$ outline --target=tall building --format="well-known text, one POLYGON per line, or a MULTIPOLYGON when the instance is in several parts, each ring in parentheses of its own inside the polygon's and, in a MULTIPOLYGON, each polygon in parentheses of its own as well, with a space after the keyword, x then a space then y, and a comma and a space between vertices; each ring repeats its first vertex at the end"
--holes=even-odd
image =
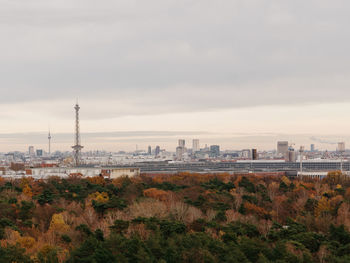
POLYGON ((192 146, 192 152, 194 153, 199 151, 200 149, 199 143, 199 139, 193 139, 192 146))
POLYGON ((251 153, 252 159, 253 160, 257 160, 258 158, 258 154, 257 149, 252 149, 252 155, 251 153))
POLYGON ((241 152, 241 157, 245 159, 250 159, 251 157, 251 151, 248 149, 243 149, 241 152))
POLYGON ((30 156, 34 156, 35 154, 34 146, 30 146, 29 145, 28 152, 30 156))
POLYGON ((288 151, 288 141, 278 141, 277 146, 277 153, 278 155, 282 155, 285 156, 288 151))
POLYGON ((77 102, 74 108, 75 110, 75 144, 76 145, 72 146, 74 155, 74 162, 75 166, 79 166, 80 165, 81 157, 81 150, 83 147, 80 143, 80 130, 79 117, 79 113, 80 107, 77 102))
POLYGON ((150 155, 152 154, 152 150, 151 146, 148 146, 148 153, 147 151, 148 155, 150 155))
POLYGON ((179 145, 176 149, 176 158, 178 161, 183 160, 183 156, 185 152, 185 148, 180 146, 179 145))
POLYGON ((183 147, 185 147, 185 140, 183 139, 179 139, 178 142, 178 146, 183 147))
POLYGON ((315 144, 311 144, 310 149, 311 152, 315 152, 315 144))
POLYGON ((287 153, 286 160, 288 162, 296 162, 296 153, 294 149, 292 148, 290 148, 287 153))
POLYGON ((156 157, 159 156, 160 152, 160 146, 156 146, 155 151, 155 155, 156 157))
POLYGON ((178 147, 176 149, 176 159, 179 160, 183 160, 183 155, 186 151, 185 144, 185 140, 183 139, 179 139, 178 142, 178 147))
POLYGON ((41 149, 37 149, 36 152, 36 156, 41 157, 43 156, 43 150, 41 149))
POLYGON ((211 157, 216 157, 220 156, 220 146, 218 145, 211 145, 210 148, 210 153, 211 157))
POLYGON ((337 151, 340 152, 345 152, 345 142, 339 142, 338 145, 337 151))

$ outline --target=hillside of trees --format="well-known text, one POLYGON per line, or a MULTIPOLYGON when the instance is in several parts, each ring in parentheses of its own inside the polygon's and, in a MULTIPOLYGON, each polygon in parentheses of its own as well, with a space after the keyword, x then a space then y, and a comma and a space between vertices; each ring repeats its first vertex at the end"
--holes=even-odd
POLYGON ((122 262, 263 262, 350 262, 350 181, 339 172, 331 172, 323 181, 311 180, 293 180, 286 177, 267 177, 220 174, 191 174, 187 173, 151 175, 142 175, 136 178, 121 178, 110 180, 98 177, 84 179, 73 177, 68 179, 54 178, 45 181, 26 178, 11 181, 0 178, 0 262, 38 262, 42 263, 61 262, 91 262, 95 263, 122 262))

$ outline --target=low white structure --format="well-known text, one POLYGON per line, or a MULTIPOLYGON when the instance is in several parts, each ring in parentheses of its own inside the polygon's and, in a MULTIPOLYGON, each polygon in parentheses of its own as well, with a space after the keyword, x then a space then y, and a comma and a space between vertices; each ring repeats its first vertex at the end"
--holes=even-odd
POLYGON ((113 179, 116 178, 124 176, 132 177, 140 175, 140 168, 113 168, 115 169, 110 169, 110 174, 109 178, 113 179))
POLYGON ((306 177, 316 179, 321 179, 325 178, 328 174, 328 172, 298 172, 298 177, 303 178, 301 177, 306 177))
MULTIPOLYGON (((318 172, 298 172, 298 177, 302 178, 303 177, 307 177, 317 179, 322 179, 326 177, 327 177, 327 176, 329 172, 324 172, 320 171, 318 172)), ((344 171, 343 174, 348 177, 350 177, 350 171, 344 171)))
POLYGON ((30 176, 36 179, 44 179, 50 177, 55 176, 63 178, 75 175, 85 177, 89 177, 102 176, 106 178, 117 178, 123 176, 133 177, 140 175, 140 168, 117 168, 119 167, 103 168, 104 167, 99 168, 71 167, 54 167, 52 168, 36 168, 26 169, 26 176, 30 176))

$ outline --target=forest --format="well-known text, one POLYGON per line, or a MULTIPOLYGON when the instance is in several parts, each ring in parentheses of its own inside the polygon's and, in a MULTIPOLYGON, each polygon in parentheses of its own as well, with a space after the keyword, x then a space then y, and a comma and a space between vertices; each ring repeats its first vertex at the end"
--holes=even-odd
POLYGON ((35 180, 29 177, 15 180, 6 180, 0 177, 0 263, 17 262, 49 263, 58 262, 78 263, 137 262, 260 262, 296 262, 350 262, 350 180, 339 171, 334 171, 322 180, 288 178, 284 176, 269 176, 230 174, 196 174, 188 173, 166 174, 147 174, 132 178, 124 177, 111 180, 100 177, 86 178, 72 177, 65 179, 53 177, 47 180, 35 180))

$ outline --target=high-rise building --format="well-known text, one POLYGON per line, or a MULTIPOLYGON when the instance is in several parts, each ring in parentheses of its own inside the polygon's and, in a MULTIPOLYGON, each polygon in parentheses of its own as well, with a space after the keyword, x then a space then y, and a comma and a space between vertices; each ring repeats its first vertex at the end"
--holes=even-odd
POLYGON ((160 146, 156 146, 155 151, 155 155, 156 157, 159 156, 160 152, 160 146))
POLYGON ((257 149, 252 149, 252 155, 251 153, 252 159, 253 160, 257 160, 258 158, 258 154, 257 149))
POLYGON ((185 140, 183 139, 179 139, 178 142, 178 146, 183 147, 184 149, 185 145, 185 140))
POLYGON ((30 156, 34 156, 35 155, 34 146, 29 146, 28 151, 28 152, 30 156))
POLYGON ((210 148, 210 153, 211 157, 218 157, 220 154, 220 146, 218 145, 211 145, 210 148))
POLYGON ((251 151, 248 149, 243 149, 241 153, 241 157, 245 159, 250 159, 251 157, 251 151))
POLYGON ((339 142, 338 145, 337 151, 340 152, 345 152, 345 142, 339 142))
POLYGON ((185 152, 185 148, 180 146, 179 145, 176 149, 176 158, 178 161, 183 160, 183 156, 185 152))
POLYGON ((311 144, 310 149, 311 152, 315 152, 315 144, 311 144))
POLYGON ((278 141, 277 146, 277 154, 280 155, 286 156, 286 154, 288 151, 288 141, 278 141))
POLYGON ((152 154, 152 150, 151 146, 148 146, 148 155, 151 155, 152 154))
POLYGON ((41 149, 37 149, 36 152, 36 156, 41 157, 43 156, 43 150, 41 149))
POLYGON ((200 149, 199 143, 199 139, 193 139, 192 146, 192 152, 194 153, 199 151, 200 149))
POLYGON ((199 144, 199 140, 197 139, 193 139, 192 144, 192 152, 194 153, 199 151, 200 149, 199 144))
POLYGON ((296 153, 294 149, 292 148, 290 148, 287 153, 286 160, 288 162, 296 162, 296 153))

